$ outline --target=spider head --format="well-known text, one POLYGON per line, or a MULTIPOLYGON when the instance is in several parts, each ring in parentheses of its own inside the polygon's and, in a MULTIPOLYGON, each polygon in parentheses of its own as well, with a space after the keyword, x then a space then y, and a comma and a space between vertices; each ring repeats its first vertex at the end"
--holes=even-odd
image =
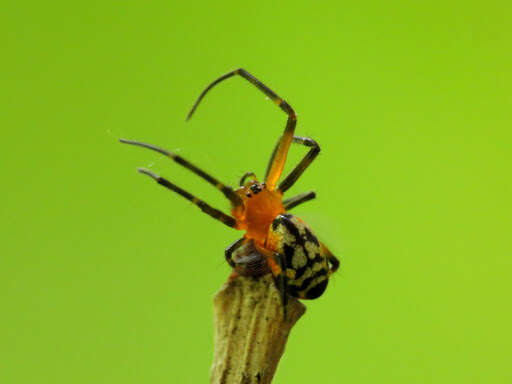
POLYGON ((282 193, 279 191, 274 191, 268 190, 265 184, 258 181, 253 174, 252 179, 248 181, 235 191, 240 197, 243 203, 232 208, 232 213, 237 221, 237 228, 247 230, 246 237, 254 239, 257 244, 263 244, 267 235, 269 227, 276 216, 285 212, 282 202, 282 193))

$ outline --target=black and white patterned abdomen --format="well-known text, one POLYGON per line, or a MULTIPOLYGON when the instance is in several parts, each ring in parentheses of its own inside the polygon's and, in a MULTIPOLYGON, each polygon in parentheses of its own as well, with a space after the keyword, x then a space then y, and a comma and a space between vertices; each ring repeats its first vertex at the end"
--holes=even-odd
POLYGON ((276 217, 273 222, 270 230, 273 237, 278 239, 277 251, 284 259, 283 273, 288 277, 288 291, 290 295, 303 299, 315 299, 322 295, 326 288, 328 283, 328 264, 326 258, 322 253, 319 242, 308 226, 302 220, 291 214, 284 214, 276 217))

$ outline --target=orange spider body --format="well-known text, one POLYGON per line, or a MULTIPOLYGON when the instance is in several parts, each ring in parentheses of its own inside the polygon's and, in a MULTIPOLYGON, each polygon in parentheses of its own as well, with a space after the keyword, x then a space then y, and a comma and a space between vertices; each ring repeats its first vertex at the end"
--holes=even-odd
POLYGON ((236 190, 237 194, 241 197, 243 204, 234 207, 231 212, 237 221, 235 229, 244 230, 246 231, 244 238, 251 239, 258 245, 264 247, 267 245, 268 231, 271 224, 278 215, 286 212, 282 202, 282 194, 278 191, 269 191, 264 184, 259 183, 256 181, 252 181, 236 190))

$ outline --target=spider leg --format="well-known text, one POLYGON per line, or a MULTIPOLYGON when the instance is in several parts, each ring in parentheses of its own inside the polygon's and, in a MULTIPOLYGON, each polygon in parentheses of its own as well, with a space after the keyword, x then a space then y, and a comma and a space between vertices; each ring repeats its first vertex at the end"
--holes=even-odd
POLYGON ((279 138, 276 143, 268 162, 265 174, 265 180, 267 179, 270 172, 271 167, 274 162, 275 157, 281 141, 281 138, 279 138))
POLYGON ((227 247, 225 251, 225 256, 226 260, 231 267, 233 268, 236 266, 234 260, 233 262, 232 255, 234 251, 235 251, 242 246, 244 242, 244 238, 240 238, 227 247))
POLYGON ((180 165, 188 169, 221 191, 230 201, 234 206, 240 205, 243 201, 241 199, 231 187, 225 185, 218 180, 183 158, 171 152, 157 146, 150 144, 131 140, 119 139, 121 143, 147 148, 162 154, 168 157, 180 165))
POLYGON ((205 202, 162 177, 148 170, 143 168, 139 168, 138 171, 151 177, 159 184, 177 193, 197 206, 205 213, 218 220, 230 227, 234 227, 236 224, 236 219, 226 214, 221 211, 214 208, 205 202))
POLYGON ((278 290, 280 294, 281 301, 283 306, 283 317, 286 321, 287 317, 288 291, 288 277, 286 273, 285 261, 285 257, 275 252, 273 258, 268 258, 268 263, 275 280, 276 285, 278 290))
POLYGON ((340 262, 338 258, 332 254, 332 253, 322 242, 321 245, 321 249, 323 254, 326 255, 327 259, 330 264, 329 275, 337 271, 340 265, 340 262))
POLYGON ((284 200, 283 205, 286 211, 287 211, 303 203, 313 199, 316 197, 316 193, 314 191, 310 191, 310 192, 303 193, 284 200))
MULTIPOLYGON (((311 148, 301 161, 280 184, 278 189, 283 193, 291 187, 298 179, 307 168, 314 160, 318 155, 320 151, 320 147, 316 141, 310 138, 295 136, 293 138, 293 143, 302 144, 306 146, 311 148)), ((267 167, 266 174, 270 171, 271 164, 272 164, 279 145, 279 141, 278 141, 270 158, 269 163, 267 167)))
POLYGON ((201 101, 209 90, 222 81, 236 75, 241 76, 255 86, 261 91, 283 110, 288 116, 286 127, 273 156, 273 160, 269 168, 265 182, 270 191, 274 190, 283 170, 289 147, 292 141, 296 123, 296 116, 292 107, 269 88, 253 76, 248 72, 241 68, 239 68, 220 77, 207 86, 202 92, 194 104, 187 117, 187 121, 192 116, 201 101))
POLYGON ((306 146, 311 148, 308 152, 299 163, 286 177, 279 185, 278 189, 283 193, 293 186, 293 185, 314 160, 318 155, 320 151, 320 147, 316 141, 310 138, 294 136, 293 141, 295 143, 302 144, 306 146))

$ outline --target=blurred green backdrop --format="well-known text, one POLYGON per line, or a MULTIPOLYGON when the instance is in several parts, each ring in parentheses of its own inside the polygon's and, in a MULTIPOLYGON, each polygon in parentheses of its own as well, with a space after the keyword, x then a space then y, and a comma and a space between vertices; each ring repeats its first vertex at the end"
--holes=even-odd
MULTIPOLYGON (((118 144, 117 137, 143 140, 175 150, 228 183, 235 184, 242 173, 251 169, 261 176, 274 143, 284 127, 285 115, 240 78, 231 79, 214 90, 188 124, 183 118, 203 87, 219 75, 242 65, 289 101, 299 115, 297 134, 314 137, 322 146, 322 154, 292 191, 316 190, 319 198, 295 210, 342 260, 342 268, 323 298, 307 303, 308 313, 294 329, 274 382, 279 383, 511 383, 511 354, 511 141, 512 103, 511 5, 507 2, 434 1, 430 2, 391 1, 219 3, 175 2, 8 2, 4 6, 2 29, 1 109, 3 182, 0 275, 0 383, 205 383, 208 379, 213 347, 211 298, 229 274, 222 250, 241 234, 215 222, 187 202, 135 172, 136 166, 148 166, 220 208, 228 207, 215 189, 155 153, 118 144)), ((306 151, 302 147, 293 147, 290 164, 306 151)))

